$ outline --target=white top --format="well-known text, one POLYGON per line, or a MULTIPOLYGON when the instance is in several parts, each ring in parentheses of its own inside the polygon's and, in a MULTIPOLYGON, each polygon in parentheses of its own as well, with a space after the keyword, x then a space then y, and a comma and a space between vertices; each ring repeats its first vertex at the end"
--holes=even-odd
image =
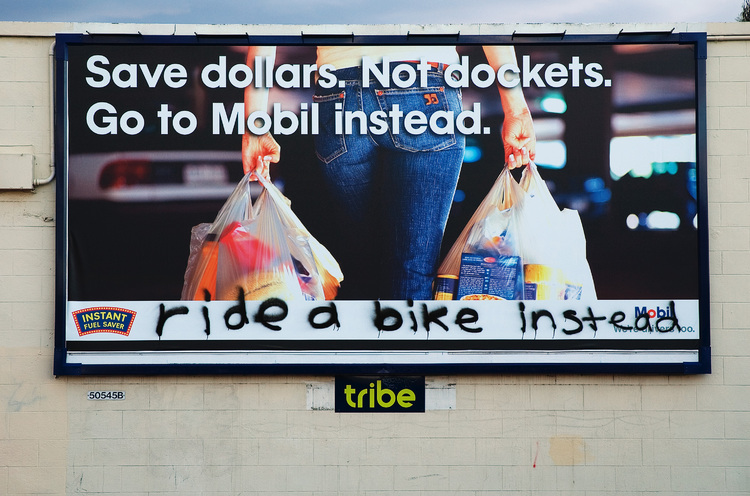
POLYGON ((405 61, 414 61, 418 62, 423 59, 428 62, 433 62, 449 64, 456 63, 459 59, 455 46, 318 46, 317 51, 317 65, 331 64, 337 69, 362 66, 362 57, 368 57, 377 63, 381 62, 384 56, 392 62, 405 61))

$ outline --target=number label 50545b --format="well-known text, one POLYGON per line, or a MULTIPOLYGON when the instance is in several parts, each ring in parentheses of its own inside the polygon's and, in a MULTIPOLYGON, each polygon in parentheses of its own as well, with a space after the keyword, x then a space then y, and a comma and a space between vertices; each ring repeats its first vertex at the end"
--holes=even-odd
POLYGON ((86 397, 90 400, 125 400, 125 391, 89 391, 86 397))

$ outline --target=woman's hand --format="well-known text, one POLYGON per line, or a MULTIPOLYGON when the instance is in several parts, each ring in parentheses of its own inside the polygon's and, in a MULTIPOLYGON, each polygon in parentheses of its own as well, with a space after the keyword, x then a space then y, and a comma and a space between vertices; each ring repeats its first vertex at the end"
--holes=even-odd
POLYGON ((265 178, 270 180, 269 167, 270 162, 277 163, 280 158, 280 146, 269 132, 260 136, 256 136, 249 133, 244 133, 242 141, 242 159, 243 169, 245 173, 255 171, 260 174, 265 178))
POLYGON ((506 162, 511 169, 528 164, 530 160, 534 160, 535 156, 536 139, 531 115, 527 107, 524 106, 519 113, 506 112, 502 129, 502 136, 506 162))

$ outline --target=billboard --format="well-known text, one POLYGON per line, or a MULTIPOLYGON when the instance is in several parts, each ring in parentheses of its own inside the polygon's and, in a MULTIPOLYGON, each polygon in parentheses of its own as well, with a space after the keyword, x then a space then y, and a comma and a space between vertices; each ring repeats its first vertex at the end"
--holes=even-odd
POLYGON ((56 374, 121 373, 284 373, 609 372, 710 373, 705 124, 706 34, 669 32, 613 35, 505 36, 138 36, 59 34, 56 45, 56 159, 59 166, 57 247, 56 374))

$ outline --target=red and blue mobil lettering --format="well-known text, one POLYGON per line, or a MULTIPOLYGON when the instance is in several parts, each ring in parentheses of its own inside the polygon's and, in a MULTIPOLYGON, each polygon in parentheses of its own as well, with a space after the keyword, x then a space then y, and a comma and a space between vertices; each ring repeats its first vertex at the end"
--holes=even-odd
POLYGON ((133 324, 137 312, 131 310, 113 307, 96 307, 74 311, 72 313, 79 336, 82 336, 94 333, 113 333, 128 336, 133 324))
POLYGON ((662 308, 658 306, 654 309, 649 309, 645 306, 640 307, 636 306, 635 309, 635 317, 637 318, 645 314, 647 314, 650 319, 657 318, 673 317, 669 306, 665 308, 662 308))

